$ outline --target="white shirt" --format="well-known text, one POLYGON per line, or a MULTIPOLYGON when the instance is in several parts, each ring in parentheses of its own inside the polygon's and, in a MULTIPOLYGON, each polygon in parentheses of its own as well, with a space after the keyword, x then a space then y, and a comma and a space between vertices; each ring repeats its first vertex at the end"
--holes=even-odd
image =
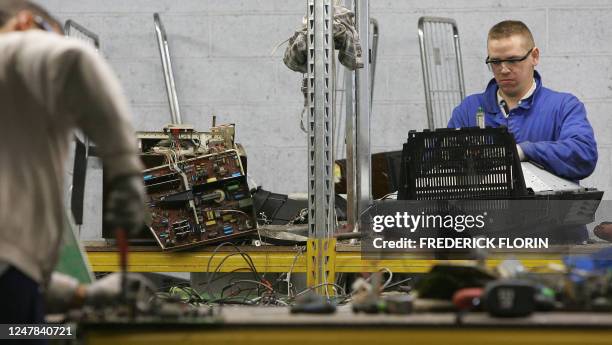
MULTIPOLYGON (((501 95, 501 93, 499 89, 498 88, 497 95, 497 101, 503 115, 507 118, 510 114, 506 112, 506 108, 505 106, 506 102, 501 95)), ((530 97, 534 94, 536 87, 536 83, 534 78, 531 87, 523 97, 519 100, 518 104, 520 105, 522 101, 530 97)))

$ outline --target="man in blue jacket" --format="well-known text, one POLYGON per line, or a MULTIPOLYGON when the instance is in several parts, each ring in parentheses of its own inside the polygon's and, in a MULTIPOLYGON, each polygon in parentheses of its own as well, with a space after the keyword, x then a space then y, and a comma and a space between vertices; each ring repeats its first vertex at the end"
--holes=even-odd
MULTIPOLYGON (((576 182, 589 176, 595 168, 598 156, 593 130, 587 118, 584 105, 574 95, 554 91, 543 86, 541 77, 535 69, 540 57, 540 52, 528 27, 523 22, 507 20, 494 25, 488 33, 486 63, 495 76, 488 84, 484 93, 468 96, 453 112, 448 127, 453 128, 477 126, 477 113, 482 109, 486 126, 495 127, 505 126, 514 135, 520 159, 534 162, 556 175, 576 182)), ((581 243, 589 238, 585 227, 570 227, 556 229, 551 240, 556 243, 581 243)))
POLYGON ((447 127, 453 128, 477 126, 476 115, 480 107, 484 111, 485 125, 492 127, 506 126, 514 136, 521 160, 527 160, 537 163, 556 175, 577 182, 593 173, 598 158, 596 144, 592 128, 587 119, 584 105, 574 95, 553 91, 543 86, 541 78, 535 67, 539 63, 540 52, 528 27, 520 21, 502 21, 491 28, 488 34, 487 45, 488 56, 486 62, 494 76, 483 93, 468 96, 454 111, 447 127))

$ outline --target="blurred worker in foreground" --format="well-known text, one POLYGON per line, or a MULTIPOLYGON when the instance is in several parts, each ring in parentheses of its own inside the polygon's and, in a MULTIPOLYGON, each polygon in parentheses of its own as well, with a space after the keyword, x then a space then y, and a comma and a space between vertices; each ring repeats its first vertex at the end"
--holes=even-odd
POLYGON ((134 133, 128 118, 129 113, 126 99, 114 74, 96 51, 82 43, 62 36, 61 25, 42 8, 27 1, 15 0, 0 0, 0 111, 3 129, 0 138, 0 262, 0 324, 42 322, 44 314, 43 296, 46 290, 49 306, 64 307, 82 302, 97 303, 119 296, 120 279, 115 275, 100 280, 90 286, 84 287, 68 277, 52 273, 56 263, 63 230, 63 189, 64 163, 72 130, 78 127, 96 143, 108 175, 108 201, 105 221, 131 232, 142 224, 144 192, 134 133))
POLYGON ((507 20, 494 25, 488 33, 486 63, 494 76, 483 93, 468 96, 454 111, 447 127, 453 128, 477 126, 476 117, 479 108, 484 109, 485 125, 492 127, 505 126, 514 136, 521 159, 535 162, 554 174, 576 182, 587 177, 594 171, 598 158, 597 149, 592 127, 587 119, 585 106, 574 95, 553 91, 543 86, 540 74, 534 70, 540 59, 540 52, 528 27, 523 22, 507 20))
MULTIPOLYGON (((587 177, 594 171, 598 157, 597 148, 592 127, 588 121, 584 104, 571 94, 553 91, 543 86, 540 74, 534 70, 540 59, 540 50, 535 44, 532 34, 526 25, 519 21, 507 20, 494 25, 488 33, 486 63, 494 76, 483 93, 468 96, 454 111, 447 127, 453 128, 477 126, 477 112, 484 110, 485 125, 489 127, 507 127, 516 140, 518 153, 521 160, 534 162, 556 175, 576 182, 587 177)), ((586 228, 577 229, 571 227, 563 235, 557 231, 558 241, 579 243, 587 239, 586 228)))

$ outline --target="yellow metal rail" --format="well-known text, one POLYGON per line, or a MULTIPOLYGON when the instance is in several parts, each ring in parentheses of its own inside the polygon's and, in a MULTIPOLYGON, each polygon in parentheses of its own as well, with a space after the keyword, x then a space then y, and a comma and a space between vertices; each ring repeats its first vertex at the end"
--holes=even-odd
MULTIPOLYGON (((215 256, 211 251, 171 253, 155 251, 134 251, 129 253, 129 270, 135 272, 205 272, 208 265, 213 272, 226 256, 236 252, 230 251, 218 252, 215 256)), ((396 273, 423 273, 428 271, 434 264, 446 262, 442 260, 426 260, 417 258, 408 254, 398 260, 368 260, 361 257, 360 251, 356 250, 349 251, 337 251, 335 258, 335 273, 373 272, 385 267, 396 273)), ((307 253, 300 254, 298 250, 288 247, 287 249, 270 251, 244 249, 252 258, 258 272, 288 272, 303 273, 307 272, 307 253)), ((119 259, 117 251, 110 251, 88 250, 88 257, 94 271, 101 272, 114 272, 119 271, 119 259)), ((524 258, 518 257, 527 269, 539 269, 546 273, 548 264, 553 263, 557 264, 561 263, 559 254, 542 254, 540 259, 524 258)), ((248 267, 241 255, 233 255, 228 257, 219 269, 219 272, 248 271, 248 267)), ((487 265, 491 267, 497 266, 502 259, 487 259, 487 265)), ((465 260, 452 262, 470 262, 465 260)))
MULTIPOLYGON (((220 252, 213 256, 213 252, 195 252, 175 253, 153 252, 130 252, 128 259, 129 270, 135 272, 206 272, 208 266, 210 271, 214 271, 224 258, 233 252, 220 252)), ((297 251, 277 251, 271 252, 257 251, 248 253, 259 272, 290 272, 294 260, 295 262, 292 272, 306 272, 306 261, 305 256, 301 255, 296 259, 297 251)), ((88 256, 94 271, 101 272, 115 272, 120 270, 118 253, 113 251, 89 251, 88 256)), ((249 271, 248 266, 241 255, 232 255, 225 260, 219 270, 220 272, 249 271)))

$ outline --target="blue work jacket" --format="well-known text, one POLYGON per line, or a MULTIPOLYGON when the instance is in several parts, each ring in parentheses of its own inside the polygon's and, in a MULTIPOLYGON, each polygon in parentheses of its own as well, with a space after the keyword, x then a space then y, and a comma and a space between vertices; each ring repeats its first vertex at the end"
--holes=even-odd
POLYGON ((542 86, 541 78, 538 72, 534 70, 534 78, 536 82, 536 88, 534 93, 509 112, 509 117, 505 117, 497 101, 497 93, 498 87, 494 78, 490 81, 484 93, 471 95, 465 98, 460 105, 454 109, 448 125, 449 128, 472 127, 477 126, 476 117, 479 106, 483 108, 485 115, 485 125, 491 127, 507 127, 523 151, 527 159, 540 165, 549 171, 559 176, 573 181, 577 181, 590 175, 595 168, 598 156, 593 130, 586 116, 586 110, 583 104, 573 94, 556 92, 542 86))

